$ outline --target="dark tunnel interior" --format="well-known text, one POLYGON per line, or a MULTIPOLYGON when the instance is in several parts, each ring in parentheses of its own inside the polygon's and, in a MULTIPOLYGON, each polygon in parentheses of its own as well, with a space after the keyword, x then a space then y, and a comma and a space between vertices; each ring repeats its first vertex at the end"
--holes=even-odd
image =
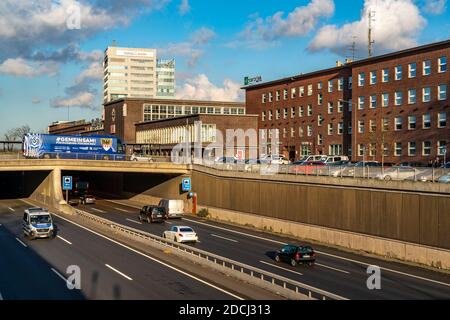
POLYGON ((47 177, 50 173, 50 171, 15 171, 11 172, 0 172, 0 199, 8 199, 27 198, 31 196, 31 195, 47 177))

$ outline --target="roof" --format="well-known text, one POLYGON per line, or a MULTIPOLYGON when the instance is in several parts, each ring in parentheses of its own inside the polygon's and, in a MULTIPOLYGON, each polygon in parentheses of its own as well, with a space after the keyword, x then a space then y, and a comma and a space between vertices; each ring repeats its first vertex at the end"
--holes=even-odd
POLYGON ((245 106, 245 102, 219 101, 198 100, 176 99, 154 98, 141 98, 137 97, 135 98, 125 97, 108 102, 104 103, 104 106, 120 103, 128 101, 144 101, 144 103, 148 103, 157 102, 162 104, 166 104, 177 103, 193 105, 197 104, 201 104, 208 105, 206 104, 232 105, 236 105, 245 106))
POLYGON ((258 115, 254 114, 232 114, 234 115, 228 114, 192 114, 188 115, 183 115, 176 117, 169 118, 150 121, 141 122, 135 123, 135 126, 148 124, 152 123, 156 123, 165 122, 182 119, 198 118, 197 117, 205 116, 212 117, 210 116, 221 117, 258 117, 258 115))

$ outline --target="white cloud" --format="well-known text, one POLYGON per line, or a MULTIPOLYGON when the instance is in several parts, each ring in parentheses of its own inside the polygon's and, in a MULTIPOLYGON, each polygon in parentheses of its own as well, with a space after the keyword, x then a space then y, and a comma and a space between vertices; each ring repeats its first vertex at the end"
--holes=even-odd
POLYGON ((12 75, 19 77, 34 77, 46 74, 55 75, 59 67, 58 63, 52 62, 41 63, 31 62, 21 58, 17 58, 15 59, 8 59, 3 62, 0 66, 0 74, 12 75))
POLYGON ((424 11, 427 13, 435 15, 439 15, 445 12, 446 8, 447 0, 425 0, 424 11))
POLYGON ((190 12, 191 8, 189 2, 189 0, 182 0, 179 6, 178 5, 178 10, 179 14, 183 16, 184 15, 190 12))
POLYGON ((216 37, 216 33, 212 30, 208 28, 204 27, 203 27, 191 34, 191 39, 193 43, 199 45, 203 45, 209 43, 212 39, 216 37))
POLYGON ((203 74, 201 74, 193 78, 187 80, 181 87, 177 87, 176 94, 177 98, 182 99, 207 100, 220 101, 243 101, 244 98, 242 90, 240 89, 241 85, 229 79, 225 79, 223 82, 223 87, 219 87, 210 82, 207 76, 203 74))
POLYGON ((78 94, 74 95, 69 98, 57 98, 53 100, 52 101, 52 106, 58 108, 68 107, 91 108, 92 110, 96 99, 96 97, 93 93, 89 92, 79 92, 78 94))
POLYGON ((345 24, 340 27, 336 25, 327 25, 320 29, 312 41, 309 46, 309 50, 316 51, 328 49, 340 55, 346 55, 351 44, 355 41, 358 51, 357 56, 366 56, 368 25, 368 15, 370 10, 375 11, 376 15, 373 25, 373 36, 375 53, 381 53, 386 51, 397 50, 415 46, 417 43, 417 38, 420 31, 426 26, 426 20, 422 17, 419 9, 412 0, 365 0, 364 8, 360 20, 350 23, 345 24))
POLYGON ((272 45, 278 40, 283 37, 299 37, 304 36, 315 29, 321 18, 329 18, 334 14, 335 6, 333 0, 313 0, 307 4, 309 5, 297 7, 284 18, 284 12, 278 12, 271 16, 262 19, 258 14, 250 16, 253 21, 248 23, 245 29, 240 33, 239 38, 240 39, 231 46, 237 46, 241 43, 249 47, 258 48, 272 45))
POLYGON ((80 83, 87 80, 102 80, 104 76, 104 72, 102 64, 94 61, 89 67, 82 71, 78 77, 76 79, 76 83, 80 83))

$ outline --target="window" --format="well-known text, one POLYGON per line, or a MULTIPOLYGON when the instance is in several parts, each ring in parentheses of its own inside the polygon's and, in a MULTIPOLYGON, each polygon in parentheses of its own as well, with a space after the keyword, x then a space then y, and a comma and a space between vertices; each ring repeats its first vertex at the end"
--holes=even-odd
POLYGON ((273 111, 271 110, 269 110, 268 120, 271 121, 273 117, 273 111))
POLYGON ((342 144, 333 144, 329 145, 329 155, 336 156, 342 155, 343 153, 343 149, 342 144))
POLYGON ((396 142, 395 144, 395 148, 394 155, 397 156, 401 156, 402 154, 402 143, 400 142, 396 142))
POLYGON ((402 117, 395 117, 395 130, 397 131, 402 130, 402 117))
POLYGON ((370 85, 375 85, 377 82, 377 78, 376 71, 371 71, 370 74, 370 85))
POLYGON ((431 88, 429 87, 425 87, 424 89, 423 87, 422 94, 422 101, 425 102, 430 102, 431 100, 431 88))
POLYGON ((296 97, 296 88, 291 88, 291 99, 295 99, 296 97))
POLYGON ((323 96, 322 93, 319 93, 318 96, 318 105, 322 105, 323 100, 323 96))
POLYGON ((291 127, 291 135, 290 133, 291 138, 294 138, 295 136, 295 128, 291 127))
POLYGON ((299 127, 299 137, 303 137, 304 135, 304 131, 302 127, 299 127))
POLYGON ((308 137, 311 137, 313 134, 313 130, 312 125, 308 125, 307 128, 307 133, 308 137))
POLYGON ((334 124, 330 123, 328 125, 327 132, 328 130, 328 135, 333 135, 333 125, 334 124))
POLYGON ((361 87, 365 85, 365 73, 363 72, 364 73, 359 73, 358 78, 358 86, 361 87))
POLYGON ((312 96, 313 92, 313 85, 309 84, 311 85, 308 85, 308 96, 312 96))
POLYGON ((415 156, 416 154, 416 142, 408 142, 408 156, 415 156))
POLYGON ((344 108, 344 102, 342 101, 338 101, 338 113, 342 113, 344 108))
POLYGON ((400 81, 398 80, 402 80, 403 70, 402 66, 399 66, 395 67, 395 80, 400 81))
POLYGON ((286 100, 288 99, 288 89, 284 89, 283 92, 283 99, 286 100))
POLYGON ((262 111, 261 117, 263 122, 265 121, 266 117, 266 111, 262 111))
POLYGON ((276 93, 276 101, 279 101, 280 99, 280 90, 277 90, 276 93))
POLYGON ((376 108, 377 106, 377 102, 376 95, 371 95, 370 98, 370 108, 376 108))
POLYGON ((343 91, 344 85, 344 78, 342 77, 341 76, 338 80, 338 91, 343 91))
POLYGON ((304 108, 305 107, 301 106, 299 108, 299 117, 303 117, 304 115, 304 108))
POLYGON ((415 104, 417 100, 416 95, 416 90, 414 89, 409 89, 408 92, 408 104, 415 104))
POLYGON ((342 135, 344 131, 344 127, 343 122, 339 122, 341 123, 338 123, 338 135, 342 135))
POLYGON ((365 152, 365 146, 362 144, 358 144, 358 155, 360 156, 364 156, 365 152))
POLYGON ((389 148, 387 143, 383 143, 382 145, 383 155, 385 156, 389 156, 389 148))
POLYGON ((317 117, 318 121, 317 119, 318 123, 318 126, 322 126, 323 122, 323 120, 324 120, 322 115, 320 113, 317 117))
POLYGON ((442 155, 446 154, 447 148, 446 144, 447 145, 446 141, 440 140, 442 141, 438 141, 437 145, 438 151, 437 149, 437 154, 440 156, 444 156, 442 155))
POLYGON ((389 80, 389 70, 387 69, 383 69, 382 72, 382 81, 383 83, 387 83, 389 80))
POLYGON ((430 114, 424 114, 422 117, 423 125, 423 129, 427 129, 431 128, 431 118, 430 114))
POLYGON ((262 94, 262 103, 266 103, 266 94, 264 94, 266 93, 262 94))
POLYGON ((313 112, 313 108, 312 105, 308 105, 307 108, 307 110, 308 116, 312 116, 313 112))
POLYGON ((429 76, 431 73, 431 60, 427 60, 423 61, 423 76, 429 76))
POLYGON ((382 96, 382 107, 388 107, 389 105, 389 94, 387 93, 383 93, 382 96))
POLYGON ((417 67, 416 63, 412 63, 408 65, 408 77, 411 78, 415 78, 416 76, 417 71, 417 67))
POLYGON ((283 119, 287 119, 288 115, 288 110, 289 109, 285 108, 283 110, 283 119))
POLYGON ((295 118, 295 112, 296 108, 295 107, 291 107, 291 118, 295 118))
POLYGON ((351 121, 348 125, 348 134, 351 135, 352 135, 352 125, 351 121))
POLYGON ((369 156, 374 157, 376 156, 376 144, 374 143, 370 143, 369 146, 369 156))
POLYGON ((370 120, 369 123, 369 131, 372 132, 376 132, 376 121, 374 120, 370 120))
POLYGON ((334 107, 333 102, 328 102, 328 114, 332 114, 334 110, 334 107))
POLYGON ((273 100, 273 96, 272 92, 269 92, 269 102, 272 102, 273 100))
POLYGON ((351 112, 352 112, 352 105, 353 107, 352 99, 349 99, 347 104, 348 108, 348 111, 351 112))
POLYGON ((323 143, 323 138, 322 134, 318 134, 317 137, 317 143, 318 145, 322 145, 323 143))
POLYGON ((302 85, 299 89, 299 93, 300 97, 304 97, 305 93, 305 89, 302 85))
POLYGON ((365 98, 364 96, 360 96, 358 99, 358 109, 360 110, 364 109, 365 98))
POLYGON ((348 85, 348 89, 351 90, 352 90, 353 84, 352 78, 353 79, 351 75, 348 80, 349 80, 348 85))
POLYGON ((446 112, 442 112, 438 113, 438 128, 445 128, 446 126, 446 119, 447 117, 446 112))
POLYGON ((318 82, 317 87, 318 90, 322 90, 323 86, 322 82, 320 82, 322 81, 318 82))
POLYGON ((408 116, 408 130, 415 130, 416 128, 416 116, 408 116))
POLYGON ((395 105, 398 106, 402 105, 403 103, 403 93, 401 92, 395 92, 395 105))
POLYGON ((280 119, 280 109, 277 109, 276 112, 276 118, 277 120, 280 119))
POLYGON ((425 156, 430 156, 431 154, 431 142, 429 141, 424 141, 422 144, 422 155, 425 156))
POLYGON ((365 129, 364 131, 365 128, 364 127, 364 122, 365 121, 362 120, 358 121, 358 133, 364 133, 365 129))
POLYGON ((330 80, 328 82, 328 92, 331 93, 333 92, 333 82, 334 81, 330 80))
POLYGON ((446 56, 445 56, 438 58, 438 72, 441 73, 446 72, 447 70, 447 60, 446 56))
POLYGON ((439 101, 446 100, 447 98, 447 85, 445 84, 443 84, 438 86, 438 99, 439 101))
POLYGON ((390 119, 388 118, 383 118, 382 121, 382 131, 388 131, 389 129, 389 125, 390 119))
POLYGON ((286 138, 287 136, 287 128, 283 128, 283 138, 286 138))

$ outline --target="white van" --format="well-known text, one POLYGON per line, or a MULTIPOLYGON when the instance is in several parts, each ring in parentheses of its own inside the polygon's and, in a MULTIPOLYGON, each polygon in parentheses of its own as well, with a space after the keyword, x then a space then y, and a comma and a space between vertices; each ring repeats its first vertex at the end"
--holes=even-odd
POLYGON ((183 216, 184 212, 184 201, 182 200, 175 200, 161 199, 158 206, 163 207, 165 208, 167 215, 168 218, 180 218, 183 216))
POLYGON ((40 208, 30 208, 24 211, 22 224, 23 234, 31 240, 38 238, 52 238, 54 234, 54 226, 52 218, 50 214, 46 209, 40 208))
POLYGON ((349 158, 346 156, 328 156, 324 162, 325 163, 333 163, 345 161, 349 161, 349 158))

